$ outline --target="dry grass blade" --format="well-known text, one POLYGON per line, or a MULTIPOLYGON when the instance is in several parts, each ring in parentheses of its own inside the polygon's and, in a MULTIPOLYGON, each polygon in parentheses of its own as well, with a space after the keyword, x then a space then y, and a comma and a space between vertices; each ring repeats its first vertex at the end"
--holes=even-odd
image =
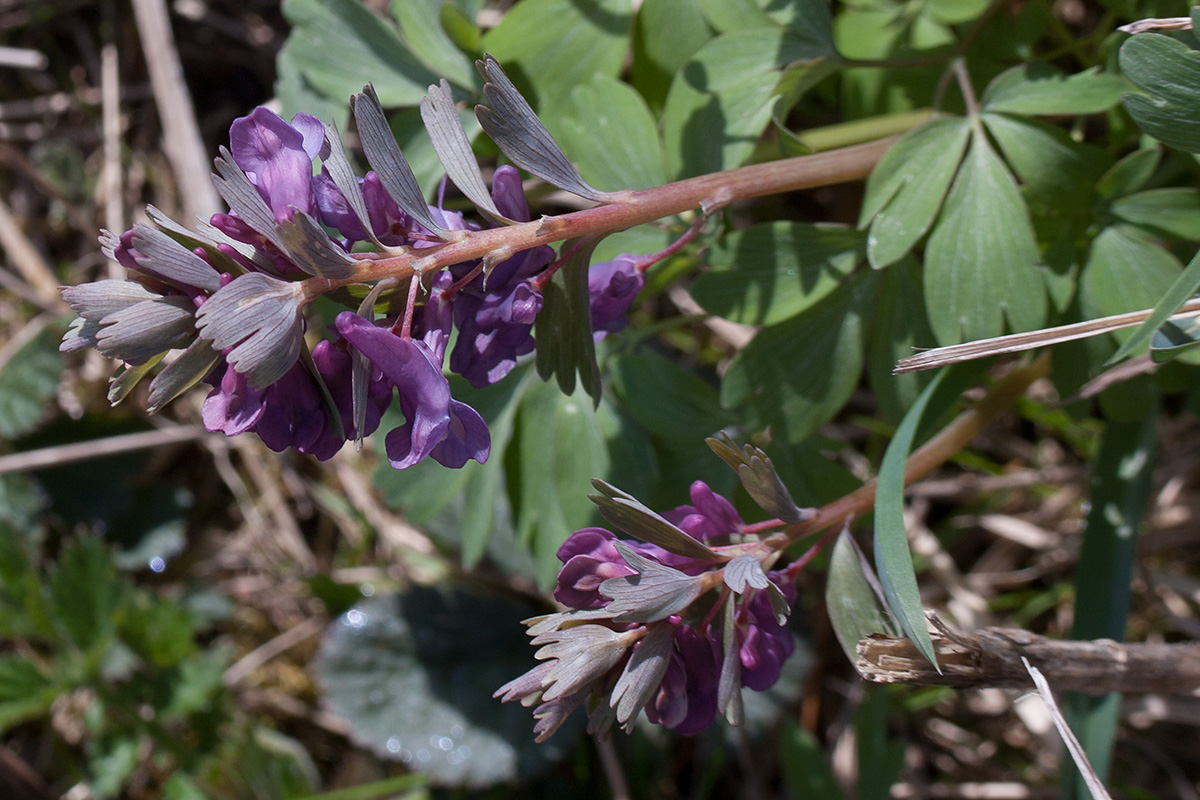
MULTIPOLYGON (((1002 354, 1013 353, 1079 339, 1138 325, 1153 313, 1153 308, 1072 324, 936 348, 902 359, 897 365, 893 372, 899 374, 932 369, 948 365, 1002 354)), ((1184 304, 1172 319, 1182 319, 1200 314, 1200 299, 1193 299, 1184 304)))
POLYGON ((1080 772, 1089 790, 1096 800, 1112 800, 1097 773, 1091 765, 1082 746, 1068 725, 1054 698, 1047 681, 1041 672, 1023 657, 1022 662, 1032 678, 1041 697, 1049 709, 1055 724, 1072 758, 1080 772))

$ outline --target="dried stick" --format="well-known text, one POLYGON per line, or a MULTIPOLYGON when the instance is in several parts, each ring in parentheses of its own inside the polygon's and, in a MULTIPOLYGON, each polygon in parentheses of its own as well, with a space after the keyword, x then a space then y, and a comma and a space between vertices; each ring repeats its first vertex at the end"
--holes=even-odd
POLYGON ((165 150, 178 180, 183 203, 188 215, 205 219, 222 208, 210 178, 210 163, 199 130, 189 89, 184 79, 164 0, 133 0, 132 4, 164 135, 165 150))
POLYGON ((1119 643, 1112 640, 1078 641, 1055 640, 1018 629, 985 628, 968 635, 931 632, 941 674, 923 657, 909 639, 876 634, 858 643, 856 670, 869 682, 929 686, 947 686, 960 689, 992 687, 1025 688, 1034 686, 1021 658, 1026 658, 1048 676, 1056 691, 1078 691, 1098 696, 1110 692, 1133 693, 1187 694, 1200 689, 1200 643, 1169 644, 1119 643))

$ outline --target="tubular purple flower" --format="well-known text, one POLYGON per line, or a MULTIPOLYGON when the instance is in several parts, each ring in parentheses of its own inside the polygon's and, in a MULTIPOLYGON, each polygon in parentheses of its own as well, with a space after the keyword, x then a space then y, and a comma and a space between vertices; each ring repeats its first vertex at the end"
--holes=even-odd
POLYGON ((693 505, 683 505, 663 513, 663 517, 700 541, 730 536, 741 531, 745 524, 731 503, 725 498, 715 494, 704 481, 697 480, 690 486, 690 497, 693 505))
POLYGON ((568 607, 579 609, 594 608, 609 604, 610 600, 599 592, 600 583, 610 578, 632 575, 635 571, 626 564, 612 543, 617 537, 607 530, 599 528, 586 528, 573 532, 557 551, 557 556, 564 564, 558 575, 554 596, 557 601, 568 607))
POLYGON ((608 334, 620 331, 627 325, 626 315, 634 300, 644 285, 644 275, 637 267, 637 256, 622 254, 612 261, 590 265, 588 273, 588 287, 593 336, 597 342, 608 334))
MULTIPOLYGON (((741 675, 742 686, 761 692, 773 685, 778 681, 783 662, 794 653, 795 641, 790 631, 786 627, 779 624, 772 609, 768 595, 765 591, 755 591, 748 602, 745 626, 739 625, 739 655, 742 666, 741 675)), ((794 585, 787 581, 781 572, 774 571, 768 574, 769 579, 781 589, 789 605, 795 604, 797 594, 794 585)))
POLYGON ((446 466, 461 467, 469 457, 484 462, 490 452, 490 437, 483 419, 469 406, 452 400, 448 382, 441 371, 440 359, 425 342, 406 340, 350 312, 342 312, 336 319, 336 330, 383 373, 398 390, 405 423, 389 432, 385 439, 385 447, 390 463, 397 469, 407 468, 431 456, 446 466))
POLYGON ((236 119, 230 129, 230 151, 237 166, 244 172, 269 206, 277 221, 292 219, 296 209, 310 214, 314 206, 312 186, 312 163, 319 153, 324 140, 324 126, 317 118, 307 114, 297 114, 290 124, 265 107, 258 107, 249 115, 236 119))

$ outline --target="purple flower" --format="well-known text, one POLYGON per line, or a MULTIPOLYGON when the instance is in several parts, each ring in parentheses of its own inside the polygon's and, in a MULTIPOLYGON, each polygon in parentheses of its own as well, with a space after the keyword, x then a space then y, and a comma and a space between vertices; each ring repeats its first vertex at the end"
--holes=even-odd
POLYGON ((324 126, 316 117, 306 114, 297 114, 290 124, 265 107, 258 107, 249 115, 235 119, 230 131, 231 152, 235 164, 244 172, 266 202, 278 221, 290 220, 297 210, 310 214, 315 206, 312 188, 312 163, 319 153, 324 140, 324 126))
POLYGON ((716 495, 704 481, 697 480, 690 486, 690 498, 693 504, 680 506, 663 514, 664 518, 676 525, 693 537, 701 541, 727 536, 740 532, 745 524, 729 501, 723 497, 716 495))
POLYGON ((615 333, 624 328, 627 323, 625 315, 644 285, 644 276, 637 266, 638 257, 624 254, 611 261, 590 265, 588 273, 588 287, 593 336, 597 342, 610 333, 615 333))
POLYGON ((622 558, 612 543, 617 537, 607 530, 599 528, 586 528, 573 532, 557 551, 557 556, 564 564, 558 575, 554 596, 557 601, 571 608, 584 609, 599 607, 609 604, 610 600, 599 593, 600 582, 611 578, 631 575, 635 572, 622 558))
POLYGON ((351 312, 342 312, 336 319, 336 330, 383 373, 398 390, 405 423, 389 432, 385 439, 385 448, 392 467, 403 469, 430 457, 451 468, 460 468, 470 457, 483 464, 490 451, 490 437, 486 424, 474 409, 451 398, 448 382, 441 370, 441 359, 426 342, 407 340, 373 324, 351 312))
MULTIPOLYGON (((791 632, 778 622, 765 591, 755 591, 748 604, 747 620, 738 631, 742 686, 761 692, 778 682, 783 662, 794 652, 795 642, 791 632)), ((789 605, 795 604, 797 594, 794 585, 784 579, 782 573, 774 571, 768 574, 769 579, 781 589, 789 605)))
POLYGON ((702 731, 712 723, 717 713, 717 691, 721 665, 719 648, 712 638, 698 633, 690 625, 682 624, 676 628, 673 654, 665 676, 654 698, 646 707, 647 718, 652 722, 673 729, 684 735, 694 735, 702 731))

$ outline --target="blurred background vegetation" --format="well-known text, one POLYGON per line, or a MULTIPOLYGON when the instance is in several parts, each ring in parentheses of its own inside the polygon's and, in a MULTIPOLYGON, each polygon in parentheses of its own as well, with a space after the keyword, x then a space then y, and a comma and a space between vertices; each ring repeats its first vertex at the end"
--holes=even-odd
MULTIPOLYGON (((1060 750, 1050 721, 1011 692, 867 687, 843 656, 824 612, 824 562, 801 575, 796 654, 773 691, 747 699, 747 726, 683 739, 646 726, 599 747, 574 730, 535 747, 527 709, 498 706, 489 694, 533 661, 518 621, 551 608, 545 590, 563 537, 594 519, 587 479, 602 476, 659 509, 683 503, 695 478, 732 495, 736 480, 702 443, 721 427, 756 426, 765 411, 723 408, 718 381, 758 326, 779 321, 721 307, 738 248, 775 247, 777 233, 711 241, 655 268, 630 330, 601 349, 607 392, 596 414, 585 396, 564 397, 525 367, 491 391, 454 390, 489 420, 496 445, 490 465, 450 473, 432 464, 397 474, 371 445, 323 463, 202 430, 199 390, 152 418, 136 396, 112 410, 104 397, 111 366, 96 353, 64 359, 56 346, 70 318, 56 287, 109 275, 96 230, 129 228, 149 202, 180 220, 214 211, 200 184, 232 121, 262 102, 347 122, 345 98, 373 80, 422 183, 431 190, 441 177, 414 110, 429 81, 445 75, 465 98, 478 90, 471 53, 495 52, 596 186, 607 190, 792 153, 852 135, 833 124, 872 119, 869 136, 920 122, 944 65, 808 73, 812 91, 715 155, 687 161, 686 126, 673 123, 668 95, 674 77, 707 42, 742 25, 743 3, 643 0, 633 18, 628 3, 583 0, 461 1, 248 0, 2 0, 0 42, 36 54, 29 65, 0 67, 0 677, 0 797, 153 800, 421 797, 1050 797, 1059 797, 1060 750), (667 150, 614 155, 595 114, 661 121, 667 150), (177 56, 188 94, 152 83, 151 62, 177 56), (169 14, 170 37, 136 6, 169 14), (702 262, 715 270, 690 283, 702 262)), ((1087 403, 1064 409, 1053 386, 1041 384, 1006 418, 910 495, 909 530, 927 606, 942 609, 964 629, 1002 624, 1064 637, 1071 633, 1082 528, 1097 491, 1116 493, 1145 531, 1113 579, 1131 581, 1127 637, 1141 642, 1200 639, 1200 534, 1192 373, 1172 367, 1116 388, 1104 421, 1087 403), (1107 485, 1090 481, 1130 452, 1144 454, 1141 472, 1107 485)), ((868 479, 918 383, 880 392, 877 378, 912 342, 875 347, 801 444, 767 446, 799 503, 825 503, 868 479)), ((1017 58, 1056 59, 1072 70, 1111 62, 1113 25, 1143 16, 1186 13, 1179 3, 1007 2, 969 53, 979 86, 1017 58)), ((1200 699, 1150 695, 1109 704, 1114 792, 1136 798, 1200 798, 1200 699)), ((969 0, 862 0, 833 4, 838 50, 861 59, 942 53, 989 5, 969 0)), ((856 224, 863 187, 847 185, 766 200, 729 211, 731 228, 779 218, 856 224)), ((1138 131, 1120 111, 1075 125, 1077 140, 1097 134, 1112 160, 1136 148, 1138 131)), ((656 251, 687 227, 684 219, 612 236, 595 258, 656 251)), ((1190 156, 1167 152, 1142 169, 1153 187, 1194 187, 1198 167, 1190 156)), ((561 195, 530 185, 536 213, 570 209, 561 195)), ((731 90, 753 95, 764 67, 749 63, 731 90)), ((761 4, 778 21, 812 3, 761 4)), ((717 50, 698 63, 719 70, 733 57, 717 50)), ((1166 236, 1166 245, 1188 259, 1194 246, 1166 236)))

